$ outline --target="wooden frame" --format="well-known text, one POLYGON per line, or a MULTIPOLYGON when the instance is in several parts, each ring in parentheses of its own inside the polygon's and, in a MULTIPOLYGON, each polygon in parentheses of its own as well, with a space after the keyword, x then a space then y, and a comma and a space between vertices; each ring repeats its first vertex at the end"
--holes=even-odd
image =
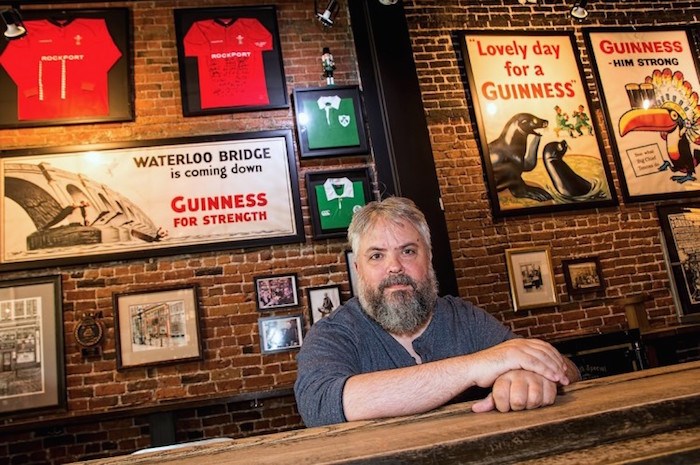
POLYGON ((179 9, 174 10, 175 19, 183 112, 184 116, 191 116, 289 108, 275 5, 256 7, 226 7, 179 9))
POLYGON ((569 212, 573 210, 618 205, 600 134, 591 116, 594 111, 589 95, 573 34, 556 32, 464 31, 459 36, 465 61, 470 95, 477 123, 479 144, 493 215, 499 217, 538 213, 569 212))
POLYGON ((292 315, 290 316, 282 316, 264 317, 258 319, 261 353, 267 354, 287 351, 300 348, 303 341, 303 328, 301 315, 292 315))
POLYGON ((556 290, 550 248, 542 245, 542 247, 532 247, 509 249, 505 251, 506 261, 512 298, 515 311, 559 305, 558 296, 556 290))
POLYGON ((340 289, 340 285, 328 285, 311 288, 307 288, 308 303, 309 307, 310 324, 313 324, 326 316, 341 305, 340 289))
POLYGON ((562 260, 562 266, 566 284, 567 290, 570 295, 587 293, 605 289, 605 285, 602 274, 601 264, 598 257, 583 257, 574 259, 562 260))
POLYGON ((296 274, 281 274, 279 275, 254 277, 254 281, 256 298, 256 304, 258 311, 267 311, 282 308, 299 306, 298 282, 296 274))
POLYGON ((365 126, 360 90, 358 86, 329 86, 315 88, 297 89, 293 91, 294 106, 300 153, 300 158, 306 158, 351 155, 367 155, 369 151, 369 144, 365 126))
POLYGON ((626 202, 698 197, 700 185, 694 172, 692 147, 700 143, 700 112, 697 107, 697 94, 700 90, 700 63, 688 28, 676 27, 606 28, 584 29, 584 36, 598 84, 601 100, 623 196, 626 202), (677 145, 681 147, 679 157, 669 155, 669 149, 675 153, 677 145))
POLYGON ((28 35, 20 40, 0 42, 0 128, 11 128, 128 121, 134 121, 134 88, 131 61, 131 20, 128 8, 108 8, 104 9, 33 10, 21 11, 28 35), (46 61, 46 56, 56 58, 46 61))
POLYGON ((22 415, 64 409, 66 405, 65 391, 63 322, 61 276, 47 276, 0 281, 0 361, 2 368, 0 372, 0 418, 9 415, 15 418, 22 415))
POLYGON ((346 265, 347 269, 350 292, 351 297, 357 295, 358 289, 358 279, 359 279, 355 265, 355 258, 354 253, 350 250, 346 250, 345 253, 346 265))
POLYGON ((117 355, 117 370, 123 370, 128 368, 203 360, 202 343, 199 320, 199 307, 197 285, 181 287, 113 294, 113 303, 115 314, 115 335, 117 355))
POLYGON ((681 322, 700 322, 700 255, 698 251, 698 245, 700 238, 700 202, 689 203, 689 204, 665 206, 658 206, 657 208, 661 229, 661 236, 665 258, 673 293, 674 300, 681 322))
POLYGON ((369 168, 363 168, 317 172, 306 172, 306 184, 312 227, 312 234, 315 239, 338 237, 344 237, 353 215, 355 211, 373 200, 370 188, 369 168))
POLYGON ((0 211, 0 270, 29 268, 164 255, 298 242, 304 238, 298 182, 291 130, 282 130, 87 146, 0 151, 0 197, 4 197, 8 207, 0 211))

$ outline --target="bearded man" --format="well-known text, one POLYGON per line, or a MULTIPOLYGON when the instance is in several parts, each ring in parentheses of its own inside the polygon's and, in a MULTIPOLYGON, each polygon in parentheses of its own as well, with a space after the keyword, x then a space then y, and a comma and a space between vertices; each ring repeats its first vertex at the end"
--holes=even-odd
POLYGON ((520 338, 489 314, 466 301, 451 296, 438 297, 438 285, 432 263, 430 232, 424 216, 410 199, 391 197, 380 202, 372 202, 355 213, 348 231, 348 239, 353 250, 358 278, 358 295, 312 326, 298 355, 298 377, 295 384, 297 407, 306 426, 310 426, 422 413, 443 405, 472 387, 491 388, 491 393, 471 406, 474 412, 533 409, 555 403, 558 385, 566 385, 581 378, 576 366, 549 344, 541 340, 520 338))

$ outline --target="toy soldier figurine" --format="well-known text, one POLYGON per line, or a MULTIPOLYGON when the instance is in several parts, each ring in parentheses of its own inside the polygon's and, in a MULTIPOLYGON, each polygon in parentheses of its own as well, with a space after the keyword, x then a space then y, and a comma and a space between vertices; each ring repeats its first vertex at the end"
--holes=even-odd
POLYGON ((333 56, 330 52, 330 50, 328 47, 324 47, 322 51, 322 55, 321 59, 324 72, 322 76, 326 78, 326 85, 334 85, 334 79, 333 75, 336 67, 334 61, 333 56))

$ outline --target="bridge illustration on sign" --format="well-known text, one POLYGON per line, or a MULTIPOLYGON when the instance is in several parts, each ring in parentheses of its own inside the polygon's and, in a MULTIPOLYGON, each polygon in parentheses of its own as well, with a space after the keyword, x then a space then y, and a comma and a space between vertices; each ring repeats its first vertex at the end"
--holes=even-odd
POLYGON ((167 232, 157 227, 145 212, 130 199, 106 186, 83 175, 56 168, 47 163, 32 164, 28 163, 6 163, 4 167, 4 195, 19 205, 27 214, 36 229, 26 237, 27 250, 35 250, 64 247, 134 241, 156 242, 167 238, 167 232))

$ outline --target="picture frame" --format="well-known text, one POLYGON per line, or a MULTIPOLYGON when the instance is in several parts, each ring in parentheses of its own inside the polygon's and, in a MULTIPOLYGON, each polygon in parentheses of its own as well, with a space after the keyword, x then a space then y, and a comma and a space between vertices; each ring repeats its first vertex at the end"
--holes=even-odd
POLYGON ((600 260, 598 257, 583 257, 579 258, 562 260, 562 266, 566 284, 567 290, 570 295, 599 291, 605 289, 605 283, 603 278, 600 260))
POLYGON ((326 316, 341 305, 340 289, 340 285, 328 285, 310 288, 307 288, 307 292, 309 307, 310 324, 313 324, 326 316))
POLYGON ((174 13, 183 111, 184 117, 195 116, 280 109, 289 107, 277 18, 277 10, 274 5, 253 7, 220 7, 175 9, 174 13))
POLYGON ((299 146, 300 158, 308 158, 353 155, 369 155, 369 143, 365 125, 364 110, 359 86, 355 85, 347 86, 332 86, 297 89, 293 89, 293 100, 299 146))
POLYGON ((700 235, 700 201, 682 204, 656 206, 661 229, 661 241, 670 281, 674 301, 680 321, 684 323, 695 323, 700 322, 700 257, 697 246, 700 235))
POLYGON ((64 410, 66 406, 66 394, 64 356, 64 336, 61 276, 53 275, 0 281, 0 360, 2 367, 0 374, 0 417, 10 416, 14 418, 25 415, 64 410))
POLYGON ((370 187, 370 176, 368 167, 351 169, 307 172, 305 176, 312 228, 312 235, 314 239, 341 237, 345 236, 354 212, 374 199, 370 187))
POLYGON ((259 276, 254 278, 254 283, 256 299, 257 311, 268 311, 281 308, 294 307, 299 305, 298 281, 296 274, 279 274, 268 276, 259 276))
POLYGON ((263 317, 258 319, 261 353, 266 354, 284 352, 300 348, 303 342, 303 328, 301 315, 287 315, 285 316, 279 316, 263 317))
POLYGON ((115 335, 117 358, 117 370, 125 370, 130 368, 181 363, 202 360, 203 356, 198 293, 197 285, 186 286, 137 291, 113 294, 113 306, 115 314, 115 335))
POLYGON ((626 202, 653 201, 697 197, 700 191, 700 183, 695 175, 691 147, 698 142, 700 127, 692 106, 680 103, 692 101, 700 90, 700 63, 689 28, 680 26, 654 27, 636 28, 584 28, 583 33, 600 95, 601 104, 623 197, 626 202), (672 144, 674 154, 678 145, 680 155, 671 157, 668 144, 672 144), (642 45, 653 45, 658 48, 646 51, 642 45), (660 52, 667 60, 656 60, 660 52))
POLYGON ((558 296, 556 290, 550 248, 546 246, 506 249, 505 254, 511 293, 515 311, 555 306, 559 304, 558 296))
POLYGON ((350 289, 350 296, 356 296, 358 289, 358 281, 359 279, 355 263, 356 258, 354 253, 350 250, 346 250, 345 253, 346 264, 348 276, 348 280, 350 289))
POLYGON ((142 259, 147 257, 299 242, 305 240, 298 179, 291 130, 266 131, 94 145, 0 151, 0 197, 5 198, 7 207, 0 210, 0 271, 36 268, 122 259, 142 259), (41 209, 35 209, 35 199, 40 199, 41 209))
POLYGON ((134 120, 134 89, 131 42, 132 32, 130 12, 127 7, 97 9, 22 10, 23 21, 28 33, 26 37, 12 41, 0 41, 0 104, 4 110, 0 114, 0 129, 130 121, 134 120), (49 62, 41 56, 55 56, 60 58, 49 62), (78 55, 85 59, 71 59, 78 55), (41 87, 32 86, 40 81, 41 87), (72 37, 81 37, 74 42, 72 37))
POLYGON ((613 181, 606 158, 602 136, 592 115, 596 112, 591 101, 573 32, 531 31, 461 31, 458 36, 465 62, 468 96, 471 100, 478 131, 478 143, 493 215, 499 217, 558 212, 613 206, 618 204, 613 181))

